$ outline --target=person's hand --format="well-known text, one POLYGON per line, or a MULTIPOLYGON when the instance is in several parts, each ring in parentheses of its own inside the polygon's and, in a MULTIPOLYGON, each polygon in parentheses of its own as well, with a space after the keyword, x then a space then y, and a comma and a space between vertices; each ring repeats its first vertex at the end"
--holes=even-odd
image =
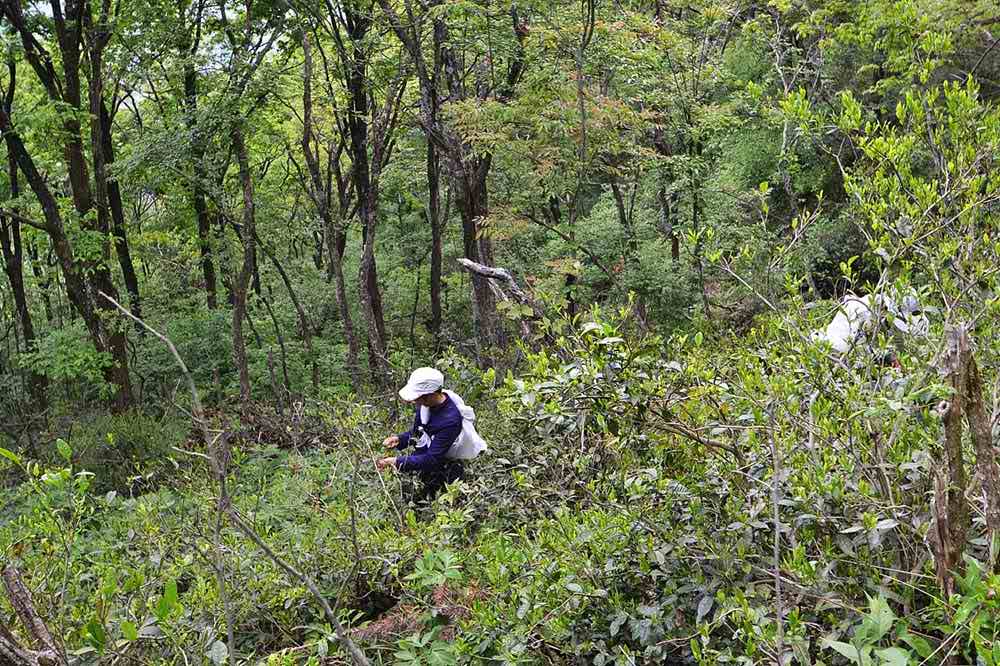
POLYGON ((396 462, 396 457, 386 457, 376 461, 376 468, 380 470, 389 467, 394 467, 396 462))
POLYGON ((399 443, 399 436, 394 434, 389 436, 384 440, 383 445, 386 448, 393 448, 397 447, 399 443))

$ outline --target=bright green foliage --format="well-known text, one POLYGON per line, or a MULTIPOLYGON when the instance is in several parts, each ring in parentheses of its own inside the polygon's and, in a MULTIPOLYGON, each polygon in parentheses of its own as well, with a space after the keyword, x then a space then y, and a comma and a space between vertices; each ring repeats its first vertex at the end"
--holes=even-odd
MULTIPOLYGON (((770 664, 887 666, 956 662, 1000 666, 1000 538, 987 527, 983 462, 965 440, 966 488, 935 487, 945 460, 942 416, 954 396, 939 372, 945 329, 961 326, 969 332, 991 422, 996 420, 1000 290, 998 62, 993 3, 952 0, 694 0, 687 2, 387 2, 402 24, 393 26, 381 2, 134 2, 113 3, 103 93, 112 113, 113 180, 121 188, 125 233, 137 274, 143 319, 174 342, 206 406, 207 443, 175 360, 161 340, 108 310, 101 326, 124 335, 135 401, 109 414, 111 358, 81 321, 37 195, 21 173, 0 175, 0 235, 11 244, 19 224, 21 259, 5 251, 0 264, 21 273, 33 340, 8 270, 0 278, 0 552, 23 573, 39 612, 74 664, 319 666, 348 659, 330 623, 311 594, 218 514, 220 484, 206 457, 225 451, 230 505, 277 554, 311 577, 348 632, 375 664, 770 664), (433 363, 471 406, 490 449, 430 507, 410 504, 414 480, 373 469, 385 435, 408 427, 413 412, 395 399, 394 385, 414 367, 433 363), (929 329, 914 335, 885 322, 846 354, 814 340, 846 294, 918 298, 929 329), (390 378, 371 377, 361 313, 361 209, 371 207, 390 378), (941 585, 933 556, 943 493, 968 498, 973 515, 952 589, 941 585), (527 300, 497 281, 498 346, 488 349, 467 273, 454 259, 470 254, 511 273, 527 300), (232 309, 250 211, 260 236, 244 331, 252 399, 241 402, 232 309), (432 330, 429 146, 440 168, 441 327, 432 330), (312 55, 310 135, 304 140, 304 38, 312 55), (360 203, 356 137, 378 181, 360 203), (395 32, 412 28, 428 71, 422 74, 395 32), (381 118, 385 90, 404 79, 398 111, 381 118), (350 373, 348 327, 352 323, 364 368, 350 373), (352 43, 345 31, 356 19, 373 22, 363 38, 352 43), (216 307, 207 305, 207 258, 216 272, 216 307), (243 173, 234 137, 238 127, 247 146, 243 173), (315 181, 302 143, 321 167, 315 181), (341 309, 334 257, 344 280, 341 309)), ((78 267, 88 279, 100 263, 109 266, 123 305, 133 308, 110 229, 97 232, 76 210, 63 140, 75 116, 96 194, 89 97, 77 114, 50 99, 14 32, 4 41, 17 73, 11 120, 54 198, 78 267)), ((32 26, 62 72, 53 17, 26 2, 32 26)), ((84 54, 83 95, 94 74, 84 54)))

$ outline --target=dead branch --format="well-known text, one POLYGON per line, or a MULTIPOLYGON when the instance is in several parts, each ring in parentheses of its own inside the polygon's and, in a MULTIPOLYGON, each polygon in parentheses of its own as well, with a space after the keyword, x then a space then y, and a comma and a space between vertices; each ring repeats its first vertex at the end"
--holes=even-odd
POLYGON ((458 258, 457 261, 470 272, 504 284, 518 303, 530 307, 534 313, 540 314, 540 308, 536 301, 523 291, 509 271, 502 268, 487 266, 465 258, 458 258))
POLYGON ((742 460, 742 456, 740 451, 734 447, 714 439, 703 437, 695 431, 683 424, 675 422, 663 422, 660 425, 663 430, 683 437, 710 448, 715 448, 723 450, 733 455, 738 459, 742 460))
POLYGON ((465 269, 474 274, 487 278, 490 288, 499 299, 506 301, 513 301, 529 308, 531 312, 530 317, 520 319, 522 334, 527 341, 531 339, 532 323, 543 319, 543 310, 537 301, 520 287, 511 273, 503 268, 487 266, 465 258, 456 259, 465 269), (505 289, 499 285, 504 285, 505 289))
POLYGON ((124 314, 159 339, 167 346, 175 360, 178 364, 188 384, 192 397, 192 406, 195 419, 201 428, 207 445, 210 440, 207 425, 197 389, 192 376, 171 340, 151 327, 142 320, 134 315, 115 300, 101 291, 97 293, 124 314))
POLYGON ((11 605, 30 636, 37 650, 30 650, 23 647, 5 626, 0 625, 0 663, 11 666, 66 666, 66 661, 61 650, 56 643, 44 622, 36 612, 29 590, 25 585, 18 569, 11 565, 7 565, 2 572, 3 583, 11 605))
POLYGON ((538 321, 543 317, 542 308, 535 299, 528 295, 521 287, 507 269, 484 265, 463 257, 459 257, 458 261, 465 270, 490 280, 490 284, 500 289, 499 295, 505 300, 512 300, 531 309, 530 321, 538 321), (501 288, 494 283, 502 283, 507 289, 501 288), (506 293, 510 291, 510 297, 506 293))

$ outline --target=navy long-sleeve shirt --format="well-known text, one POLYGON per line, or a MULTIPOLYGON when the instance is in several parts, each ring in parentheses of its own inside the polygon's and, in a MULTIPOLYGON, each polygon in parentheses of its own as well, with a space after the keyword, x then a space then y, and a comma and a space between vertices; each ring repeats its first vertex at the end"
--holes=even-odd
POLYGON ((422 425, 420 416, 421 408, 417 408, 411 430, 399 434, 399 443, 396 448, 402 451, 411 445, 417 445, 420 438, 421 427, 431 439, 429 445, 416 448, 414 453, 398 457, 396 462, 397 468, 401 471, 409 471, 430 472, 441 466, 445 462, 447 452, 462 432, 462 416, 452 399, 446 396, 446 400, 438 406, 429 408, 428 422, 422 425))

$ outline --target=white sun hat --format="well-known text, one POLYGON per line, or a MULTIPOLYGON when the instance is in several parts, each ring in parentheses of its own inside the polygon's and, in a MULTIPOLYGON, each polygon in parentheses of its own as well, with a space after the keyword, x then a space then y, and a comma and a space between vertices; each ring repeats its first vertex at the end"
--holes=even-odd
POLYGON ((444 381, 444 377, 442 373, 434 368, 426 367, 422 367, 414 370, 411 374, 405 386, 399 390, 399 394, 402 399, 406 401, 412 401, 421 396, 436 392, 442 388, 444 381))

